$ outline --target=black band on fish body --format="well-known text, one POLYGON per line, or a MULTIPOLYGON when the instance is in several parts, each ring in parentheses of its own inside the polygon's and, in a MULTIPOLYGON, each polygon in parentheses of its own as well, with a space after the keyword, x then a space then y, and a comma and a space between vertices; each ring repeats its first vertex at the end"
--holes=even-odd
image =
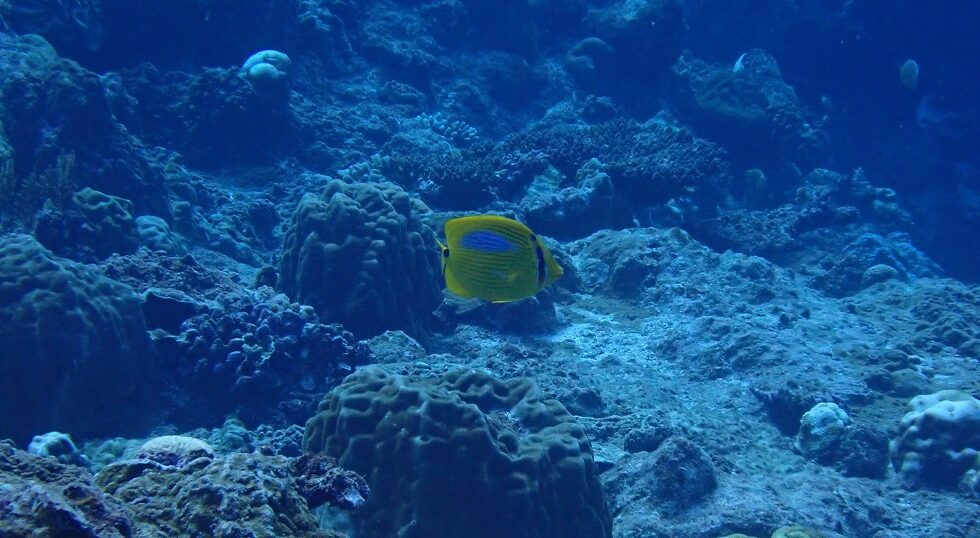
POLYGON ((537 259, 537 282, 539 288, 543 287, 547 277, 546 270, 546 266, 544 254, 541 246, 535 235, 531 234, 531 238, 534 246, 537 259))

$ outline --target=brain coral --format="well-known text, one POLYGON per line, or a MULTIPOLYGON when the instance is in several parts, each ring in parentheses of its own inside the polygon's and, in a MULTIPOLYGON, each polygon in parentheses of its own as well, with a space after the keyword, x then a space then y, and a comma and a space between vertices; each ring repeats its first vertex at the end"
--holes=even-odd
POLYGON ((0 437, 12 437, 15 441, 26 442, 33 434, 56 429, 78 435, 104 432, 106 427, 129 423, 153 410, 148 404, 150 384, 154 378, 146 330, 137 296, 130 288, 104 277, 93 268, 56 257, 26 234, 0 237, 0 350, 0 391, 5 402, 0 408, 0 437))
POLYGON ((286 235, 277 287, 295 301, 313 306, 324 322, 339 322, 360 337, 374 336, 388 329, 401 329, 414 335, 422 334, 428 326, 431 313, 441 299, 439 258, 432 231, 421 223, 409 197, 401 188, 388 182, 350 184, 333 179, 322 196, 308 194, 300 201, 286 235))
POLYGON ((539 398, 529 379, 501 382, 478 370, 461 370, 433 380, 387 374, 381 367, 373 366, 360 369, 327 395, 305 427, 304 452, 323 453, 338 459, 338 464, 366 476, 373 495, 356 517, 356 524, 367 536, 439 537, 611 537, 611 520, 600 486, 588 439, 565 408, 555 400, 539 398))

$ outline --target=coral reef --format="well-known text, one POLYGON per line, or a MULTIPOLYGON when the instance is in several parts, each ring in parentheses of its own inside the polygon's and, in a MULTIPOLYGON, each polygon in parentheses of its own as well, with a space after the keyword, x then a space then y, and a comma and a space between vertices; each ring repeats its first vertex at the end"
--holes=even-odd
POLYGON ((974 538, 980 525, 977 398, 980 393, 980 188, 980 85, 975 84, 978 3, 661 0, 181 0, 161 3, 96 0, 0 0, 0 434, 31 453, 0 442, 0 535, 105 536, 360 536, 498 536, 974 538), (472 213, 509 215, 541 233, 566 275, 534 297, 501 305, 461 299, 442 289, 435 238, 448 219, 472 213))
POLYGON ((672 68, 676 80, 675 101, 678 109, 688 115, 699 131, 724 144, 739 160, 772 163, 780 158, 787 159, 802 167, 813 167, 826 157, 830 143, 829 133, 821 126, 826 120, 805 107, 797 96, 794 88, 784 81, 778 65, 772 55, 762 49, 754 49, 742 54, 732 68, 710 66, 685 54, 672 68))

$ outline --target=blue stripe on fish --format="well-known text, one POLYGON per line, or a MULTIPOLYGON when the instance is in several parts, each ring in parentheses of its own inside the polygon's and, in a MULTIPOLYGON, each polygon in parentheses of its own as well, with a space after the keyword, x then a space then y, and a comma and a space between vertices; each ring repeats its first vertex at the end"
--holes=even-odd
POLYGON ((516 250, 517 246, 501 235, 491 231, 480 230, 482 231, 474 231, 461 237, 459 245, 464 248, 476 250, 483 252, 495 253, 510 252, 516 250))

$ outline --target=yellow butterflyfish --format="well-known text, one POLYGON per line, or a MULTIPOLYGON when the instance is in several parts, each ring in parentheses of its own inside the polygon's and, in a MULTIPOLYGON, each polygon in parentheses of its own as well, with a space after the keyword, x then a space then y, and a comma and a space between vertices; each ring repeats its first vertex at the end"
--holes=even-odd
POLYGON ((451 219, 445 223, 446 245, 439 242, 442 258, 442 266, 447 288, 453 293, 462 297, 483 299, 494 302, 508 302, 530 297, 562 276, 564 270, 554 259, 550 251, 527 226, 513 219, 494 215, 479 215, 451 219))

